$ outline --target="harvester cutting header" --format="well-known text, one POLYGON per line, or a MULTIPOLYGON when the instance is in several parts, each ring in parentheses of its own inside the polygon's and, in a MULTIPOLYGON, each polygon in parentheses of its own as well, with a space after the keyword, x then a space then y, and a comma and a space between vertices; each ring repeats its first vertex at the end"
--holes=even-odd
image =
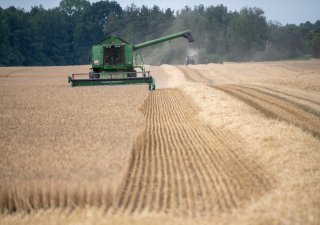
POLYGON ((140 52, 137 52, 136 50, 167 41, 181 37, 187 38, 190 43, 194 41, 190 31, 185 31, 135 45, 129 43, 121 38, 114 36, 109 36, 104 40, 92 47, 92 71, 84 74, 73 74, 68 77, 68 81, 73 86, 82 86, 105 85, 130 84, 143 83, 148 84, 150 90, 155 90, 155 83, 154 78, 150 75, 150 71, 146 71, 144 66, 142 57, 140 52), (137 59, 141 59, 142 65, 137 64, 137 59))

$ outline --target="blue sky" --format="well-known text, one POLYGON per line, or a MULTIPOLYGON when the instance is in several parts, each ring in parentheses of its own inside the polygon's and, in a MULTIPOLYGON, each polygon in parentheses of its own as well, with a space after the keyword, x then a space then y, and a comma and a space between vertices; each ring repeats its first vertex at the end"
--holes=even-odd
MULTIPOLYGON (((164 9, 169 8, 174 9, 175 11, 180 9, 187 5, 192 6, 202 4, 206 6, 213 5, 222 4, 228 7, 229 10, 239 10, 243 7, 247 6, 252 7, 259 7, 263 9, 268 20, 273 20, 281 22, 283 24, 291 23, 300 24, 298 23, 309 21, 313 23, 317 20, 320 20, 320 0, 245 0, 241 1, 237 0, 163 0, 159 1, 153 0, 115 0, 123 7, 124 7, 133 3, 138 6, 145 5, 149 6, 158 5, 159 7, 164 9)), ((29 10, 33 6, 41 4, 46 8, 51 8, 59 5, 60 0, 0 0, 0 7, 5 8, 11 5, 29 10)), ((92 3, 98 0, 91 0, 92 3)))

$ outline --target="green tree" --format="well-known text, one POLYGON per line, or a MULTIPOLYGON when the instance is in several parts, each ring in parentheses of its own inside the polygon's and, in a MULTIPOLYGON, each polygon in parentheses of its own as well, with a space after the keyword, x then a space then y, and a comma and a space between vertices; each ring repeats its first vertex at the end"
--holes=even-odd
POLYGON ((222 5, 218 5, 216 6, 209 6, 205 12, 205 16, 208 22, 207 24, 208 38, 208 42, 211 43, 206 46, 208 54, 213 54, 222 55, 226 53, 227 49, 227 37, 226 39, 227 32, 227 28, 230 22, 230 16, 226 7, 222 5))
POLYGON ((78 15, 78 14, 83 12, 84 11, 90 6, 90 2, 86 0, 61 0, 59 5, 60 9, 66 13, 66 14, 70 15, 74 15, 74 14, 78 15))
MULTIPOLYGON (((95 44, 103 39, 111 33, 106 26, 109 22, 111 17, 115 16, 116 18, 121 16, 122 12, 122 9, 119 4, 115 2, 103 1, 98 2, 94 3, 84 11, 82 13, 73 23, 75 28, 73 33, 73 37, 72 41, 74 50, 74 55, 76 59, 78 64, 87 64, 91 53, 91 45, 95 44)), ((116 24, 117 29, 119 29, 117 21, 116 24)), ((111 32, 116 31, 115 29, 111 32)))
POLYGON ((7 36, 3 38, 7 46, 3 46, 6 53, 6 62, 10 65, 26 65, 26 56, 30 54, 28 46, 30 46, 32 40, 30 36, 31 34, 30 26, 29 21, 26 19, 26 15, 24 11, 25 10, 17 9, 14 7, 10 7, 3 11, 5 19, 2 21, 2 25, 3 29, 5 29, 7 33, 5 33, 7 36))
POLYGON ((4 66, 9 64, 8 58, 9 52, 10 54, 10 49, 9 32, 9 26, 7 20, 6 12, 0 6, 0 66, 4 66))
POLYGON ((295 58, 309 53, 311 51, 308 47, 307 37, 309 36, 308 33, 310 33, 310 28, 307 28, 307 26, 301 26, 303 25, 298 26, 293 24, 288 24, 284 26, 278 23, 270 23, 268 27, 268 39, 270 44, 269 53, 269 59, 282 59, 295 58))
POLYGON ((318 29, 313 32, 312 31, 311 41, 310 43, 312 52, 312 56, 316 58, 320 58, 320 28, 318 28, 318 29))
POLYGON ((228 29, 228 44, 232 55, 230 56, 234 59, 240 60, 247 59, 251 57, 258 51, 263 51, 267 40, 267 24, 266 19, 264 15, 264 11, 259 8, 246 8, 241 9, 239 13, 234 14, 233 18, 231 20, 230 25, 228 29))

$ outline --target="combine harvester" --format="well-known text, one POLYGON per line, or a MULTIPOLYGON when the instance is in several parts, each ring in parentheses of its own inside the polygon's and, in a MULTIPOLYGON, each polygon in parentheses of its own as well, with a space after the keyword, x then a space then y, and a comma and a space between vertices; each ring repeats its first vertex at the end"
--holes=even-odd
POLYGON ((109 36, 103 41, 92 47, 92 69, 89 73, 73 74, 67 78, 72 87, 77 86, 111 85, 131 84, 144 83, 148 84, 150 90, 155 90, 155 83, 154 78, 150 75, 150 71, 146 71, 144 66, 142 57, 140 52, 136 52, 136 50, 153 45, 181 37, 187 38, 190 43, 194 41, 190 31, 181 32, 135 45, 131 44, 120 38, 115 36, 109 36), (137 65, 137 59, 141 59, 142 65, 137 65))

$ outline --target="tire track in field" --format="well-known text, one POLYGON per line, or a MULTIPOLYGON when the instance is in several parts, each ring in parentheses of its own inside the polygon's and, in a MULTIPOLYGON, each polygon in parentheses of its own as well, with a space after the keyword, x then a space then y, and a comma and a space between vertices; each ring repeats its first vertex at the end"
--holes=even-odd
POLYGON ((198 69, 190 67, 182 66, 177 66, 177 70, 178 68, 184 75, 187 80, 193 82, 198 82, 208 84, 213 84, 213 81, 207 78, 202 74, 201 73, 198 69))
POLYGON ((316 105, 319 105, 320 107, 320 101, 317 101, 313 99, 310 99, 303 97, 290 93, 282 91, 267 87, 255 86, 253 87, 255 87, 266 90, 272 92, 282 95, 297 99, 302 100, 306 102, 312 103, 316 105))
POLYGON ((245 85, 241 85, 241 86, 260 93, 266 95, 268 95, 272 97, 280 100, 287 103, 292 105, 305 111, 316 116, 320 117, 320 111, 315 108, 312 107, 307 104, 303 104, 299 102, 297 102, 297 98, 295 96, 295 99, 289 98, 286 96, 279 95, 279 94, 272 91, 272 89, 266 89, 258 87, 245 85))
POLYGON ((264 114, 269 117, 283 120, 290 123, 302 128, 304 130, 314 135, 315 137, 320 138, 320 112, 316 109, 308 105, 302 104, 297 102, 292 99, 280 96, 276 92, 270 93, 271 92, 259 88, 236 85, 223 85, 219 86, 210 86, 216 89, 220 90, 245 102, 251 106, 257 109, 264 114))
POLYGON ((127 177, 123 185, 118 192, 118 198, 114 206, 116 211, 127 213, 158 212, 163 212, 177 215, 194 217, 214 215, 218 213, 229 212, 233 209, 242 206, 251 199, 257 198, 273 187, 274 180, 266 171, 253 161, 244 158, 243 143, 228 131, 218 130, 204 123, 198 119, 196 109, 178 89, 164 89, 152 92, 144 105, 143 112, 147 121, 146 129, 140 137, 134 147, 127 177))
POLYGON ((30 70, 31 69, 20 68, 18 69, 16 69, 9 72, 5 74, 0 74, 0 78, 4 78, 13 77, 11 75, 17 72, 23 71, 26 72, 30 70))

